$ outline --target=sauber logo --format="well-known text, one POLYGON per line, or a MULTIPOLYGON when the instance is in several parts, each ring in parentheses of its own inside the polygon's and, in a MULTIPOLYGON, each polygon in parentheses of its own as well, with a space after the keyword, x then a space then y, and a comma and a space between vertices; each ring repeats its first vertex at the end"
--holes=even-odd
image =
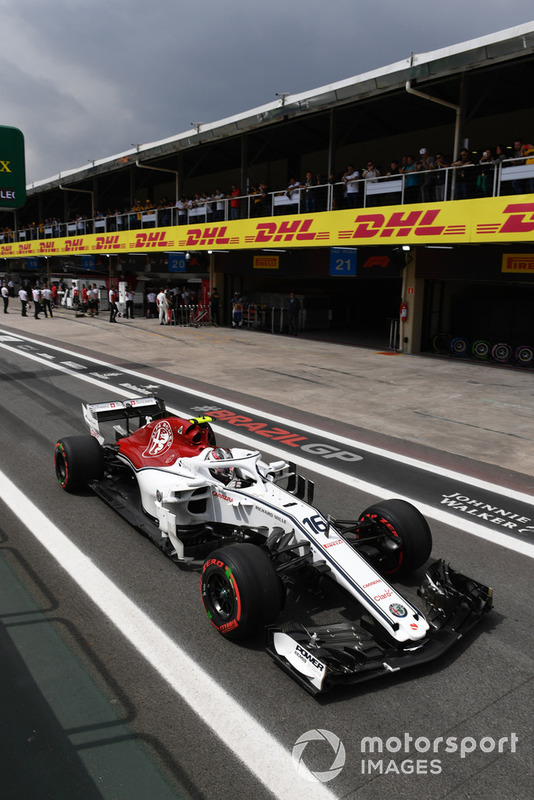
POLYGON ((160 420, 153 428, 148 446, 142 456, 151 457, 157 457, 163 455, 172 447, 173 441, 173 433, 170 424, 165 420, 160 420))

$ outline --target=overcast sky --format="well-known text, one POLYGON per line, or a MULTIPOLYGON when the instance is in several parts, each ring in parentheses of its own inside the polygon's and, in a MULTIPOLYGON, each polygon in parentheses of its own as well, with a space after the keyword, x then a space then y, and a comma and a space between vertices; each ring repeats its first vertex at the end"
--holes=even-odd
POLYGON ((353 76, 409 57, 525 23, 534 17, 533 0, 257 0, 14 0, 0 0, 1 17, 0 50, 2 109, 0 124, 21 128, 25 137, 27 182, 49 177, 67 169, 85 166, 87 162, 131 149, 131 145, 156 141, 191 129, 191 122, 209 123, 276 100, 276 92, 298 93, 353 76))

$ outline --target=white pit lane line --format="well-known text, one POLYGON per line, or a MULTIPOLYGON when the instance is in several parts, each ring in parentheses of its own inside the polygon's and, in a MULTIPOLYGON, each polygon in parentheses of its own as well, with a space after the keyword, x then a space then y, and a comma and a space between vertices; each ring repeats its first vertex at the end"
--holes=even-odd
MULTIPOLYGON (((534 559, 534 544, 513 537, 497 529, 493 530, 421 502, 409 496, 389 491, 383 487, 350 476, 323 464, 317 464, 295 453, 291 457, 291 461, 308 471, 319 473, 333 480, 383 499, 398 497, 416 505, 425 516, 482 539, 492 544, 496 544, 534 559)), ((481 489, 485 489, 512 499, 534 506, 534 497, 460 473, 396 454, 347 438, 331 434, 332 441, 375 454, 427 471, 460 481, 481 489)), ((5 337, 0 335, 0 347, 58 370, 103 389, 107 395, 114 393, 128 398, 139 397, 132 389, 114 387, 90 375, 68 368, 63 364, 50 362, 43 354, 35 355, 11 346, 7 342, 25 341, 42 347, 42 343, 27 336, 11 335, 0 329, 0 334, 5 333, 5 337)), ((213 424, 214 431, 258 450, 258 442, 244 435, 213 424)), ((135 371, 115 367, 107 362, 94 358, 92 363, 150 383, 154 378, 135 371)), ((294 423, 281 417, 260 412, 252 407, 232 402, 233 406, 245 412, 252 413, 282 424, 294 423)), ((261 447, 262 452, 267 452, 283 460, 287 460, 288 454, 265 441, 261 447)), ((192 394, 191 389, 173 381, 158 380, 158 385, 180 390, 192 394)), ((197 397, 213 403, 227 404, 226 400, 210 394, 198 392, 197 397)), ((72 351, 55 345, 46 345, 51 349, 73 357, 81 357, 72 351)), ((323 436, 324 432, 309 426, 298 424, 303 432, 323 436)), ((190 410, 185 411, 168 406, 168 410, 181 416, 190 417, 190 410)))
POLYGON ((4 473, 0 470, 0 495, 3 501, 101 611, 131 643, 140 654, 190 707, 221 741, 278 800, 293 800, 300 795, 313 800, 336 800, 336 795, 312 776, 300 761, 297 769, 291 754, 178 645, 124 594, 63 532, 58 529, 4 473))

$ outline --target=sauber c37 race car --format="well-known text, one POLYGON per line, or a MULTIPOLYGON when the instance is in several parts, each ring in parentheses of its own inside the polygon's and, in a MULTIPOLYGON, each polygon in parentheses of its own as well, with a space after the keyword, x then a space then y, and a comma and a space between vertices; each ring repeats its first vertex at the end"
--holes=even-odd
POLYGON ((359 682, 435 659, 462 637, 492 606, 492 590, 437 560, 429 566, 418 591, 424 612, 399 592, 390 581, 414 572, 427 563, 432 547, 431 533, 424 517, 411 503, 398 499, 377 502, 352 520, 334 519, 313 507, 313 486, 284 461, 265 462, 257 450, 217 447, 209 417, 186 419, 168 413, 161 398, 145 398, 82 405, 90 435, 65 437, 55 444, 55 472, 61 488, 73 493, 87 486, 176 562, 197 564, 201 569, 201 596, 209 620, 226 639, 240 640, 266 630, 268 654, 312 695, 341 684, 359 682), (355 619, 317 625, 288 622, 276 624, 283 608, 286 591, 296 584, 308 584, 310 578, 332 580, 354 600, 355 619), (107 422, 113 435, 108 442, 102 430, 107 422))

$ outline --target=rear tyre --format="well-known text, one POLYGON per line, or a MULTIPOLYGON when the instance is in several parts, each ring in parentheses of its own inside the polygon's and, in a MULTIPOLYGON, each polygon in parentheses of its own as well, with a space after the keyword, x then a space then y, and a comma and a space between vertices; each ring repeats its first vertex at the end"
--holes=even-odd
POLYGON ((515 358, 516 362, 525 367, 531 366, 534 361, 534 347, 527 345, 518 346, 515 352, 515 358))
POLYGON ((491 348, 490 342, 483 340, 476 340, 473 344, 471 350, 474 356, 479 359, 487 359, 489 356, 491 348))
MULTIPOLYGON (((391 499, 371 506, 362 512, 359 522, 372 519, 376 526, 367 534, 370 539, 369 546, 365 546, 365 551, 370 562, 383 575, 389 577, 399 577, 415 571, 428 560, 432 549, 432 536, 426 519, 416 507, 402 499, 391 499), (378 532, 379 538, 375 538, 378 532)), ((363 531, 359 540, 364 545, 366 535, 363 531)))
POLYGON ((56 476, 59 484, 66 492, 75 492, 85 487, 92 480, 98 480, 102 477, 104 469, 104 460, 103 449, 96 438, 90 435, 71 436, 60 440, 56 443, 54 451, 54 463, 56 476))
POLYGON ((493 347, 491 352, 493 359, 499 363, 507 363, 511 358, 513 353, 512 348, 508 343, 496 343, 493 347))
POLYGON ((464 337, 456 337, 451 341, 450 348, 452 353, 457 356, 465 356, 469 349, 469 341, 464 337))
POLYGON ((450 353, 451 338, 450 334, 444 332, 440 332, 433 337, 432 343, 434 351, 440 354, 445 355, 450 353))
POLYGON ((230 545, 215 551, 204 563, 201 579, 201 591, 202 601, 208 617, 217 630, 227 639, 240 640, 251 636, 276 619, 283 606, 284 592, 282 583, 272 563, 265 553, 258 546, 248 543, 230 545))

